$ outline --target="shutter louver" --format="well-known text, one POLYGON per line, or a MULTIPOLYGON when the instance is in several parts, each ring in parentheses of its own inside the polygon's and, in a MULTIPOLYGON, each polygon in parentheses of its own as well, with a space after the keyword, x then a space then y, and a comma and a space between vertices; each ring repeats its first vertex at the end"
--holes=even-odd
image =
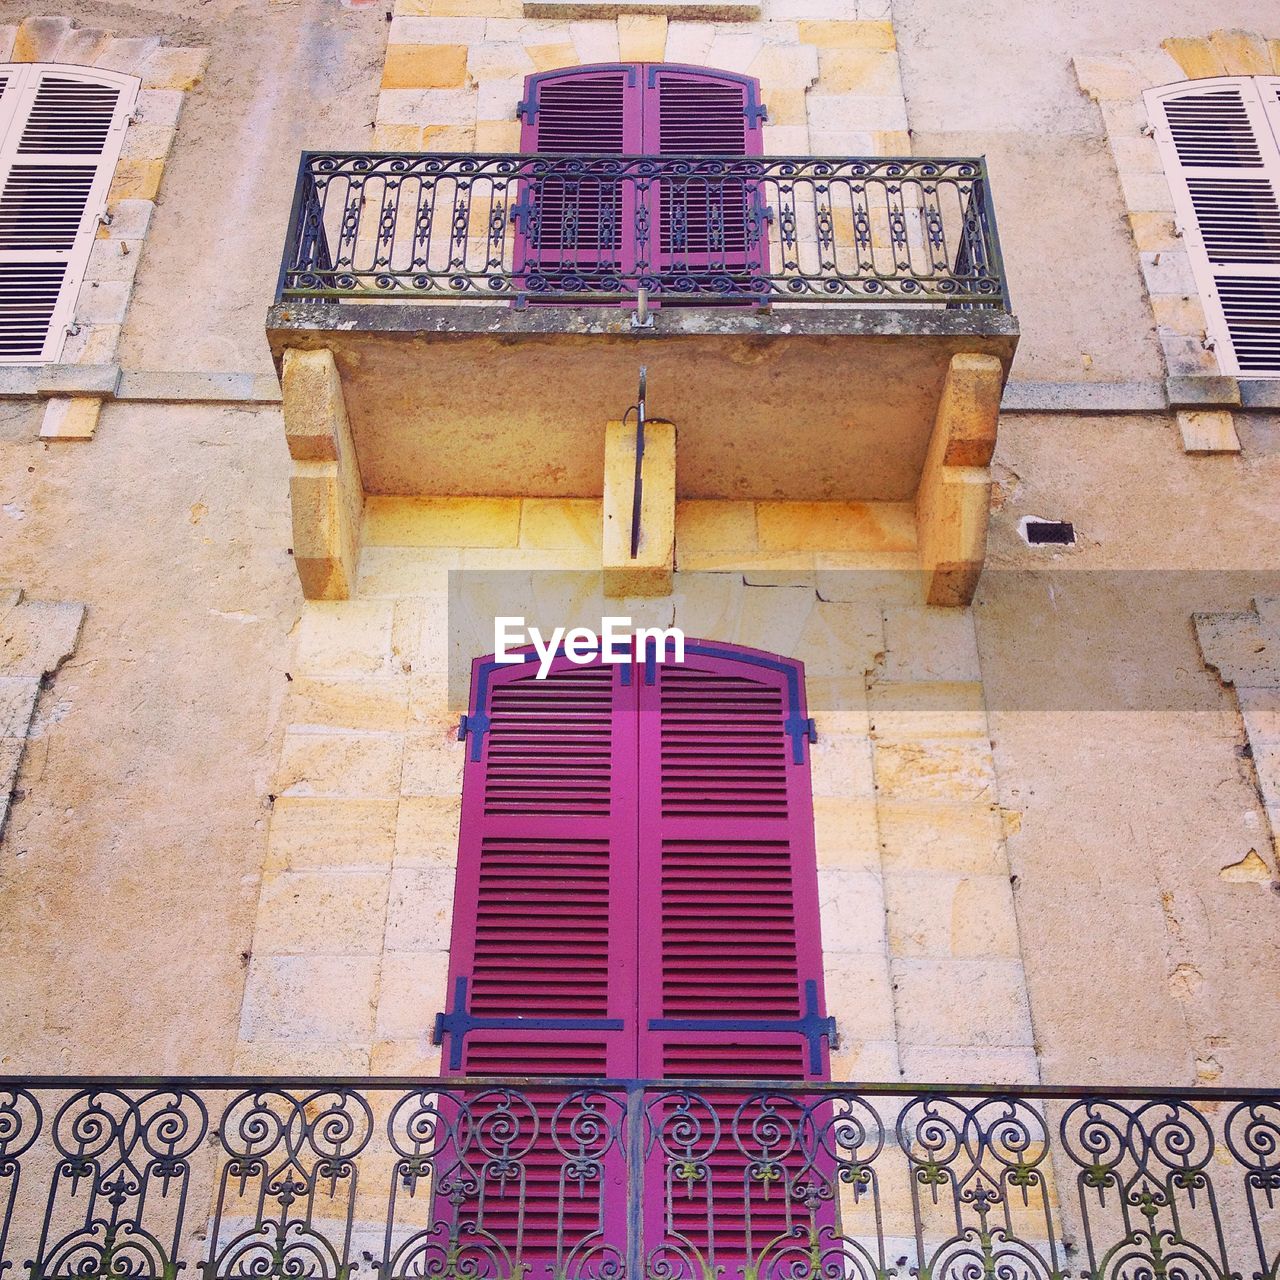
POLYGON ((1251 376, 1280 376, 1280 318, 1275 307, 1280 297, 1280 142, 1273 126, 1280 114, 1275 98, 1280 81, 1264 78, 1196 82, 1149 91, 1147 99, 1206 314, 1208 331, 1218 350, 1224 371, 1251 376))

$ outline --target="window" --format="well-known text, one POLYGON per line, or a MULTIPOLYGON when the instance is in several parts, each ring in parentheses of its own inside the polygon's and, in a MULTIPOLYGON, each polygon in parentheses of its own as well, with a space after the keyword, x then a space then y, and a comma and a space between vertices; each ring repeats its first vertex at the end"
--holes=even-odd
MULTIPOLYGON (((448 988, 451 1006, 440 1022, 445 1074, 641 1078, 826 1079, 830 1026, 823 1014, 822 959, 801 665, 749 650, 690 640, 684 664, 576 666, 560 658, 544 682, 530 668, 475 664, 448 988)), ((707 1197, 738 1207, 717 1228, 715 1257, 740 1257, 744 1163, 727 1150, 713 1162, 711 1189, 691 1190, 671 1207, 674 1225, 663 1226, 660 1169, 651 1170, 655 1194, 646 1194, 646 1230, 654 1240, 673 1230, 706 1256, 707 1197)), ((559 1156, 533 1149, 523 1221, 488 1219, 500 1237, 522 1230, 524 1255, 554 1254, 557 1234, 559 1156)), ((602 1220, 606 1234, 626 1231, 611 1189, 589 1182, 574 1193, 583 1203, 563 1206, 565 1232, 602 1220)), ((787 1196, 765 1186, 751 1192, 750 1219, 760 1239, 775 1238, 788 1220, 787 1196)), ((734 1094, 716 1104, 731 1116, 734 1094)))
POLYGON ((726 72, 664 64, 607 64, 528 76, 521 112, 523 151, 567 159, 548 162, 526 180, 517 211, 518 238, 516 268, 530 293, 548 290, 566 292, 651 287, 679 278, 686 286, 741 281, 765 269, 767 215, 747 166, 706 160, 763 155, 762 123, 766 115, 755 79, 726 72), (673 163, 640 170, 610 161, 605 157, 642 155, 668 157, 673 163))
POLYGON ((1146 99, 1206 314, 1208 330, 1224 372, 1253 377, 1280 377, 1280 77, 1242 77, 1188 82, 1147 91, 1146 99))
POLYGON ((0 363, 55 362, 60 356, 94 239, 139 83, 136 78, 101 70, 58 65, 18 64, 0 66, 0 363))

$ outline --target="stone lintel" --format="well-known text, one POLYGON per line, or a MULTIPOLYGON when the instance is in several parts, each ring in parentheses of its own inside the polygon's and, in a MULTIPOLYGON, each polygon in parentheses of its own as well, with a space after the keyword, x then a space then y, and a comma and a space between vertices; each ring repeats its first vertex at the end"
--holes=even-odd
POLYGON ((930 605, 963 606, 970 604, 985 561, 991 480, 990 463, 995 445, 1003 380, 1002 362, 993 356, 961 352, 951 358, 916 499, 916 515, 920 562, 926 578, 926 599, 930 605))
POLYGON ((676 434, 673 423, 653 419, 646 423, 638 553, 633 560, 630 551, 635 471, 636 423, 613 421, 606 425, 603 506, 603 578, 606 597, 653 597, 671 594, 674 573, 676 434))
POLYGON ((306 351, 291 349, 284 351, 281 376, 286 438, 293 464, 290 483, 295 563, 306 599, 345 600, 353 593, 358 565, 364 495, 341 384, 332 353, 326 349, 306 351))

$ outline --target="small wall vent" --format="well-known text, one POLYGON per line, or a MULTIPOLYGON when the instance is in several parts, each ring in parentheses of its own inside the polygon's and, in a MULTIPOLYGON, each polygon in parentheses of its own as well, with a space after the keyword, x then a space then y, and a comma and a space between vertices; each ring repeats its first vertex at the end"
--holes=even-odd
POLYGON ((1019 530, 1025 541, 1031 546, 1072 546, 1076 540, 1074 528, 1072 522, 1048 520, 1033 517, 1025 517, 1020 521, 1019 530))

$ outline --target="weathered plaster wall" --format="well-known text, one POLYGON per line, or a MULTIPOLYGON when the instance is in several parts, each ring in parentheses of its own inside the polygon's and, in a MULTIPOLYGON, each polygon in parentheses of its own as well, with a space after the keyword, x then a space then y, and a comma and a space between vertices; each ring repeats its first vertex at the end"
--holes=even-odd
MULTIPOLYGON (((22 588, 28 600, 84 602, 85 619, 78 646, 40 693, 0 853, 0 1070, 221 1070, 231 1064, 279 740, 279 717, 300 595, 288 552, 287 459, 278 407, 106 403, 93 441, 41 443, 41 403, 7 401, 0 409, 0 579, 22 588)), ((319 1, 287 5, 76 4, 68 15, 79 25, 211 50, 206 77, 190 91, 158 191, 116 357, 131 369, 270 371, 261 318, 271 294, 298 151, 308 145, 367 141, 386 26, 381 13, 319 1)), ((5 2, 0 23, 20 23, 28 10, 5 2)))

